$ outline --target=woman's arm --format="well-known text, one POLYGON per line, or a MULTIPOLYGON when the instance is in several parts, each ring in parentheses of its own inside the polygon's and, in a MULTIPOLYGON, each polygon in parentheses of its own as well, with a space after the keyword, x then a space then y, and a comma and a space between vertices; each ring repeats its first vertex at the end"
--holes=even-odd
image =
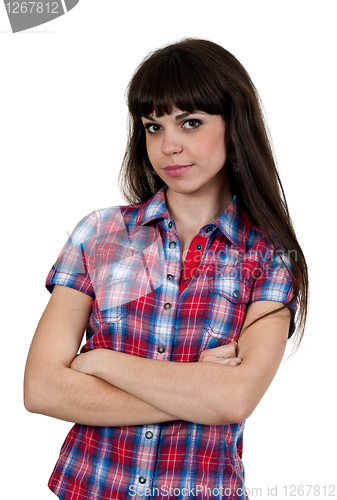
POLYGON ((290 311, 286 309, 247 327, 254 320, 270 310, 279 308, 281 303, 272 301, 258 301, 248 307, 245 321, 238 343, 238 355, 243 361, 234 368, 207 357, 214 355, 215 350, 205 351, 201 357, 202 362, 182 363, 141 358, 114 351, 100 349, 81 354, 72 363, 72 368, 91 374, 104 380, 168 414, 180 419, 208 425, 218 425, 239 422, 247 418, 255 408, 268 388, 278 368, 284 354, 290 322, 290 311))
POLYGON ((90 315, 92 299, 87 295, 67 287, 56 285, 50 300, 36 330, 27 359, 24 382, 24 403, 27 410, 65 420, 90 425, 112 426, 133 425, 162 422, 177 419, 170 415, 142 401, 136 397, 98 378, 70 369, 70 365, 77 353, 90 315))

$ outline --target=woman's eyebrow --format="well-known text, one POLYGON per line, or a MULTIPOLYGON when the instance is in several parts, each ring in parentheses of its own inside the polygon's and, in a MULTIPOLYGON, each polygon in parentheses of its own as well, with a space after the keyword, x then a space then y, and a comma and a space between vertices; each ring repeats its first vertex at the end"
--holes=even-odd
POLYGON ((184 112, 186 113, 183 113, 179 115, 178 114, 175 118, 175 120, 183 119, 191 115, 193 113, 188 112, 184 112))
MULTIPOLYGON (((200 114, 203 112, 194 111, 196 112, 185 112, 176 116, 175 119, 176 120, 184 119, 192 114, 200 114)), ((144 118, 151 121, 156 121, 153 117, 146 115, 140 115, 144 118)))
POLYGON ((151 117, 147 115, 141 115, 141 118, 144 118, 151 121, 155 121, 154 118, 151 117))

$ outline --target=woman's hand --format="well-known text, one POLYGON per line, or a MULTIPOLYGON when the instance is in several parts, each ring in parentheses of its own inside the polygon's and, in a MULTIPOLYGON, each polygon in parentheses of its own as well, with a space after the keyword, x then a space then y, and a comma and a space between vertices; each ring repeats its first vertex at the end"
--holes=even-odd
POLYGON ((223 345, 215 348, 206 350, 201 353, 199 360, 201 362, 210 362, 224 364, 231 366, 236 366, 241 364, 242 359, 237 357, 236 358, 237 344, 234 340, 229 344, 223 345))

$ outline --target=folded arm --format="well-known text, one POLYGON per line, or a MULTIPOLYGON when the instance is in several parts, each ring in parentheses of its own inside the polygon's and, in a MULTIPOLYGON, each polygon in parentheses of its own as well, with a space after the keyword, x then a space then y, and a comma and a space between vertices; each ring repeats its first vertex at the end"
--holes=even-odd
POLYGON ((290 311, 286 309, 249 326, 255 319, 272 310, 280 307, 281 303, 272 301, 260 301, 250 305, 247 311, 246 317, 238 343, 238 358, 227 360, 222 357, 222 347, 203 352, 200 358, 201 363, 183 363, 148 359, 109 350, 99 349, 79 355, 72 363, 71 368, 96 376, 125 391, 166 413, 174 416, 178 419, 209 425, 219 425, 242 421, 250 415, 264 395, 276 372, 284 354, 290 322, 290 311))
POLYGON ((142 401, 136 397, 96 377, 85 374, 70 368, 71 363, 79 349, 91 310, 92 299, 87 295, 67 287, 56 285, 46 309, 40 321, 33 339, 27 360, 24 381, 24 403, 27 410, 68 421, 87 425, 110 426, 132 425, 156 423, 175 419, 175 418, 142 401))
POLYGON ((228 361, 222 358, 219 348, 202 353, 199 363, 179 363, 141 358, 109 350, 99 349, 81 354, 72 361, 79 347, 91 308, 91 298, 65 287, 55 287, 51 301, 37 329, 27 361, 25 381, 25 403, 28 410, 66 420, 93 425, 131 425, 153 423, 179 419, 210 425, 224 424, 242 421, 253 411, 270 384, 281 361, 285 348, 291 313, 286 310, 247 327, 255 318, 274 308, 278 308, 281 303, 262 301, 249 306, 238 344, 238 355, 243 361, 233 361, 234 367, 226 365, 228 361), (70 310, 68 303, 74 304, 70 310))

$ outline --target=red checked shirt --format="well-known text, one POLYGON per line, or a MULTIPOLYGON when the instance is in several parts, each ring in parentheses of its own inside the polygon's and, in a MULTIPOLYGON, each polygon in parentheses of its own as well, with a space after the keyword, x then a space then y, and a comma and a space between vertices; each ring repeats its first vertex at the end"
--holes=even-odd
MULTIPOLYGON (((67 286, 90 295, 94 299, 83 352, 97 348, 111 349, 142 357, 180 362, 196 362, 203 350, 216 347, 238 339, 248 304, 261 300, 273 300, 288 304, 293 296, 291 279, 283 262, 290 264, 284 251, 281 259, 261 232, 251 224, 236 196, 217 220, 202 227, 190 245, 183 265, 181 255, 181 244, 166 206, 164 185, 148 202, 99 210, 84 218, 76 227, 48 276, 46 286, 51 292, 55 284, 67 286)), ((158 498, 246 499, 242 458, 242 439, 244 423, 225 425, 202 425, 181 420, 151 425, 112 427, 89 426, 76 424, 68 434, 49 482, 49 487, 61 500, 114 500, 158 498)), ((294 323, 292 318, 289 335, 293 332, 294 323)), ((292 305, 292 317, 297 308, 292 305)))

